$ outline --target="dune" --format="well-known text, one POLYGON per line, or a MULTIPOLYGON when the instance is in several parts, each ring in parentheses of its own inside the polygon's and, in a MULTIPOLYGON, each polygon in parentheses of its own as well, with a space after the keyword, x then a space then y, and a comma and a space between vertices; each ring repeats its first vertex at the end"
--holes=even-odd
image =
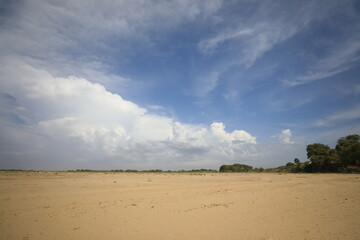
POLYGON ((320 174, 220 173, 192 174, 168 173, 95 173, 61 172, 14 172, 0 171, 0 239, 8 240, 77 239, 223 239, 360 239, 360 175, 352 174, 320 174))

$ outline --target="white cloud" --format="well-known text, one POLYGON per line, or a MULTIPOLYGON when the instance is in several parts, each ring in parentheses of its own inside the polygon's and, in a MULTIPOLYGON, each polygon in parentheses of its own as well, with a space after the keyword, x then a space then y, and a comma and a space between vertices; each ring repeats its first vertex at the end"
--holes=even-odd
POLYGON ((127 134, 125 129, 120 125, 114 126, 111 128, 103 124, 86 121, 70 117, 56 119, 47 121, 43 121, 34 126, 36 132, 43 134, 57 141, 72 141, 75 145, 80 145, 83 151, 103 151, 106 155, 110 155, 116 154, 117 148, 118 145, 123 144, 130 140, 130 138, 127 134))
MULTIPOLYGON (((1 119, 7 129, 1 131, 1 139, 12 139, 16 135, 20 135, 10 144, 27 158, 36 158, 44 159, 56 151, 56 159, 65 158, 70 162, 80 159, 82 163, 97 162, 99 167, 107 159, 112 159, 117 165, 142 167, 153 166, 170 168, 176 165, 183 166, 193 166, 203 164, 206 159, 208 165, 217 166, 220 162, 225 160, 232 161, 253 151, 251 145, 256 144, 256 138, 243 130, 225 131, 225 124, 216 121, 208 127, 180 123, 171 118, 148 113, 146 109, 140 107, 132 102, 124 100, 121 96, 109 92, 102 85, 92 83, 85 79, 76 77, 58 78, 53 76, 45 70, 37 69, 23 61, 14 59, 7 62, 1 61, 0 74, 4 79, 0 82, 1 93, 11 97, 19 107, 10 111, 11 107, 3 108, 1 119), (9 114, 22 116, 24 123, 17 123, 8 118, 9 114), (29 153, 31 149, 35 149, 34 153, 29 153)), ((51 160, 43 161, 44 166, 51 166, 51 160)), ((4 148, 0 153, 4 154, 4 148)))
POLYGON ((282 131, 279 135, 278 137, 280 142, 286 144, 290 144, 295 142, 291 141, 292 133, 290 129, 284 129, 286 130, 282 130, 282 131))
POLYGON ((215 122, 211 124, 211 131, 214 136, 222 142, 226 142, 231 143, 235 142, 250 143, 256 143, 256 138, 252 136, 248 133, 242 130, 236 130, 228 134, 225 130, 225 125, 221 122, 215 122))
POLYGON ((182 124, 179 122, 175 122, 173 125, 173 136, 172 141, 189 144, 189 145, 198 146, 205 146, 207 145, 206 140, 206 135, 208 134, 208 130, 207 129, 203 127, 199 127, 190 125, 182 124))

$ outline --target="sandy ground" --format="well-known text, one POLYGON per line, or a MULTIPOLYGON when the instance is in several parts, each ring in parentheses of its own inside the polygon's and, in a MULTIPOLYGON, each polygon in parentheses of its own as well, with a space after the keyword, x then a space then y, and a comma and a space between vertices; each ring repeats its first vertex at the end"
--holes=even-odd
POLYGON ((168 174, 92 173, 0 172, 0 240, 59 239, 235 239, 360 239, 360 175, 324 174, 264 174, 260 173, 242 174, 168 174))

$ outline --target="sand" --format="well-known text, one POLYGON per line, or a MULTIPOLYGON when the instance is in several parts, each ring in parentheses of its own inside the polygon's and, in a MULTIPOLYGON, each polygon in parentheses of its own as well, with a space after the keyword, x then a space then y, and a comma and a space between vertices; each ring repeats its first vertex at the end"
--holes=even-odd
POLYGON ((344 174, 272 174, 264 173, 222 174, 218 173, 198 174, 109 173, 0 172, 0 240, 59 239, 182 239, 337 239, 360 239, 360 175, 344 174))

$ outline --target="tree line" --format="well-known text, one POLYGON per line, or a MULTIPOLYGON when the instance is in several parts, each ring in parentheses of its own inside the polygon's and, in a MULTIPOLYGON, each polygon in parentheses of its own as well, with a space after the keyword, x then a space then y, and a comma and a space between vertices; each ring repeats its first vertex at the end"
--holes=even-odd
POLYGON ((338 139, 335 148, 331 148, 327 145, 319 143, 308 144, 306 148, 308 161, 302 162, 296 157, 293 162, 288 162, 285 166, 281 166, 276 168, 265 169, 261 168, 254 168, 251 166, 242 164, 224 165, 220 166, 219 172, 295 172, 306 172, 310 173, 321 172, 360 172, 360 135, 354 134, 338 139))
POLYGON ((264 170, 264 168, 254 168, 251 166, 243 164, 235 163, 237 164, 229 165, 222 165, 219 170, 219 172, 263 172, 264 170))
POLYGON ((319 143, 310 144, 306 146, 307 153, 307 157, 309 161, 301 164, 300 161, 294 162, 293 170, 300 172, 335 172, 360 171, 360 136, 356 134, 345 136, 338 139, 335 148, 331 148, 327 145, 319 143))

